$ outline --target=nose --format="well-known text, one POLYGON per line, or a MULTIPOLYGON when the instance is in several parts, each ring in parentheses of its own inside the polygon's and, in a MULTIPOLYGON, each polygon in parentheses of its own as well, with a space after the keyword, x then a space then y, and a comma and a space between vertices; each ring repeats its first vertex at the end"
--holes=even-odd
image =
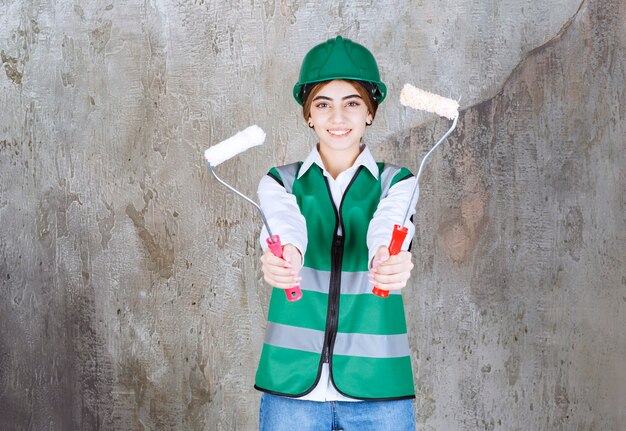
POLYGON ((344 114, 343 110, 341 106, 338 106, 333 109, 331 113, 331 122, 337 124, 343 123, 342 122, 344 118, 344 114))

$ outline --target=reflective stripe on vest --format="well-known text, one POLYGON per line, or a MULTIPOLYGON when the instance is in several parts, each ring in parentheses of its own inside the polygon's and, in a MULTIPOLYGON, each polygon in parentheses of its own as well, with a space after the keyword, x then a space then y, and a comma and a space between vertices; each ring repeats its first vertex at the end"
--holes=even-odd
MULTIPOLYGON (((350 295, 363 294, 372 294, 372 287, 369 283, 368 272, 362 272, 342 272, 341 277, 341 293, 350 295)), ((300 272, 302 280, 300 284, 302 290, 324 293, 328 294, 329 290, 330 276, 330 271, 319 271, 307 267, 303 267, 300 272)), ((390 295, 401 295, 401 290, 390 291, 390 295)))
MULTIPOLYGON (((408 356, 410 353, 407 334, 389 335, 381 335, 350 333, 337 333, 333 354, 338 355, 348 355, 375 358, 390 358, 408 356)), ((265 343, 273 346, 318 353, 323 349, 324 331, 315 330, 285 325, 269 322, 266 330, 265 343)))

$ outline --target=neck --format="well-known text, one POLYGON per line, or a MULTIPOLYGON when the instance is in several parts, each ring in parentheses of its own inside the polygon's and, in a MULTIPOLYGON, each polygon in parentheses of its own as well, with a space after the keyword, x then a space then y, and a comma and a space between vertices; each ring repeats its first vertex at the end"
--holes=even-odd
POLYGON ((328 173, 335 179, 336 179, 338 175, 351 167, 360 154, 360 147, 338 150, 333 150, 319 146, 318 148, 321 158, 328 173))

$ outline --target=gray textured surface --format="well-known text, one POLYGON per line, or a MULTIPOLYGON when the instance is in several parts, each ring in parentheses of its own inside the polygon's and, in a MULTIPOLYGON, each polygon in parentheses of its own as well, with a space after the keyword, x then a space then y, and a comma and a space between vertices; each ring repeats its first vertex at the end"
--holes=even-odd
POLYGON ((445 124, 406 110, 393 101, 404 82, 462 99, 464 108, 458 130, 426 170, 416 223, 415 276, 405 293, 417 385, 417 424, 419 430, 620 430, 626 422, 626 233, 625 208, 626 4, 625 0, 477 1, 403 2, 206 1, 82 2, 0 1, 0 353, 0 429, 36 430, 101 429, 167 429, 248 430, 257 427, 258 394, 251 388, 265 323, 269 289, 261 284, 257 240, 259 221, 253 210, 209 179, 201 157, 202 149, 255 122, 269 133, 267 144, 221 166, 224 177, 252 196, 259 178, 270 166, 304 157, 313 140, 289 94, 302 56, 312 45, 340 32, 369 46, 376 54, 391 92, 367 138, 379 158, 415 166, 428 143, 444 130, 445 124))

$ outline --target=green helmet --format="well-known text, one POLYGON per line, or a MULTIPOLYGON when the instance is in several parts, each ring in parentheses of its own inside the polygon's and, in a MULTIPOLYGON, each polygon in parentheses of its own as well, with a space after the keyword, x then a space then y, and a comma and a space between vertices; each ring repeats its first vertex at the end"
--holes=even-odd
POLYGON ((373 98, 379 104, 383 101, 386 95, 386 85, 380 81, 380 76, 377 64, 371 52, 363 46, 348 39, 338 36, 334 39, 331 39, 312 48, 306 55, 303 61, 298 82, 293 89, 293 94, 297 102, 301 105, 303 104, 302 90, 305 85, 337 79, 343 79, 361 81, 371 84, 373 98))

